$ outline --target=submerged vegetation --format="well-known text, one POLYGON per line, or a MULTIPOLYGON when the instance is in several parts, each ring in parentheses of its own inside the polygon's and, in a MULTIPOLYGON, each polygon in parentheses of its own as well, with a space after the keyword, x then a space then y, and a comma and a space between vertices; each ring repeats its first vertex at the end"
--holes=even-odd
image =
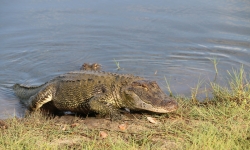
MULTIPOLYGON (((175 112, 168 114, 161 115, 143 114, 125 114, 124 119, 116 122, 112 122, 107 119, 96 118, 91 117, 81 118, 73 116, 51 117, 45 116, 38 112, 21 119, 16 118, 12 118, 0 121, 0 149, 116 149, 190 149, 194 150, 205 149, 250 149, 250 85, 249 81, 250 75, 244 72, 243 66, 238 70, 228 71, 227 85, 223 86, 219 85, 216 81, 209 83, 204 83, 204 81, 198 81, 197 87, 191 89, 192 93, 190 98, 176 97, 179 103, 179 109, 175 112), (212 97, 201 102, 196 99, 199 87, 203 84, 209 84, 211 90, 204 91, 212 94, 212 97)), ((171 92, 170 86, 165 78, 169 91, 171 92)), ((216 63, 215 67, 217 71, 217 61, 213 61, 216 63)), ((216 71, 216 75, 219 73, 216 71)))

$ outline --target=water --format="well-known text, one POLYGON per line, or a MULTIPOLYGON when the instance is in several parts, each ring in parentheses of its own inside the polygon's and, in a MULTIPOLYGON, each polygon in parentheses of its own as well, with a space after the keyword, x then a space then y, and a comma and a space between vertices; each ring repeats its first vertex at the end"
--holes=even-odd
POLYGON ((228 69, 239 68, 242 63, 248 73, 250 69, 250 0, 219 0, 215 1, 205 0, 179 0, 175 1, 169 0, 148 1, 142 0, 132 1, 134 0, 118 1, 99 0, 93 1, 88 0, 82 1, 58 0, 53 1, 45 0, 27 0, 17 1, 0 1, 0 8, 0 118, 5 118, 14 115, 23 116, 24 107, 14 95, 11 86, 16 83, 20 83, 32 85, 39 85, 62 73, 79 69, 84 62, 100 62, 104 71, 117 72, 114 59, 119 62, 122 69, 118 73, 129 73, 145 77, 151 80, 156 80, 166 93, 167 91, 164 75, 167 78, 174 94, 189 96, 191 88, 197 84, 199 78, 206 81, 213 80, 215 72, 210 59, 215 58, 219 59, 218 69, 221 76, 225 76, 228 69))

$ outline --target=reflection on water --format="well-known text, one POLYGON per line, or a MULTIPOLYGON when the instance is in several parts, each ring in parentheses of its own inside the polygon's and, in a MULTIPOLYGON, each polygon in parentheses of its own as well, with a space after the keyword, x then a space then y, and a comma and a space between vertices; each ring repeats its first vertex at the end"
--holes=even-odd
POLYGON ((233 67, 237 68, 243 63, 247 72, 250 70, 250 2, 245 0, 221 0, 212 2, 208 0, 175 1, 161 0, 156 2, 134 1, 129 0, 120 2, 100 0, 96 1, 71 1, 67 0, 57 1, 49 1, 43 0, 37 1, 28 0, 11 2, 7 1, 1 2, 0 9, 0 103, 0 118, 4 118, 8 114, 13 115, 14 112, 20 113, 24 110, 18 100, 13 94, 11 87, 14 83, 20 83, 36 85, 41 84, 58 75, 66 72, 79 69, 83 62, 97 62, 102 64, 103 71, 117 72, 114 60, 118 61, 123 69, 118 73, 128 73, 142 76, 158 82, 163 89, 167 92, 164 76, 169 80, 173 93, 189 96, 191 87, 195 86, 199 79, 208 81, 213 80, 215 73, 210 58, 216 58, 220 61, 218 66, 220 75, 224 76, 226 71, 233 67))

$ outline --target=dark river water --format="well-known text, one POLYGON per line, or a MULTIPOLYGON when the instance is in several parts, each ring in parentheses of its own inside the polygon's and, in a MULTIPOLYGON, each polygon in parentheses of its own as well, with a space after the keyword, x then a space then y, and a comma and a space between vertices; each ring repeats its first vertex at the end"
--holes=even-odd
POLYGON ((23 106, 15 96, 11 87, 14 83, 21 83, 31 85, 39 85, 60 74, 79 69, 84 62, 92 63, 97 62, 102 65, 103 70, 113 72, 135 74, 151 80, 156 80, 165 92, 168 93, 164 76, 169 82, 174 95, 181 95, 189 97, 191 89, 196 85, 199 80, 212 81, 215 75, 214 67, 210 59, 216 58, 219 62, 218 67, 220 77, 226 77, 226 71, 234 68, 238 68, 243 64, 246 72, 250 73, 250 0, 218 0, 214 1, 208 0, 159 0, 155 1, 141 0, 125 0, 121 1, 107 0, 74 0, 14 0, 10 1, 2 0, 0 4, 0 119, 15 115, 22 116, 24 111, 23 106), (118 62, 122 69, 118 71, 114 59, 118 62))

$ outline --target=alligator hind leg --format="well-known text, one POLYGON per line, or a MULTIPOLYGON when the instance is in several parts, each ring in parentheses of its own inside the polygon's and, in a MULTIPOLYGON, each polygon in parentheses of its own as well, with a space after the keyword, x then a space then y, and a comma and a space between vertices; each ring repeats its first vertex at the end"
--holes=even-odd
POLYGON ((28 99, 29 104, 28 105, 30 110, 35 111, 39 109, 45 104, 51 101, 52 101, 53 97, 53 94, 51 93, 55 92, 54 87, 53 89, 52 85, 49 85, 47 86, 42 89, 36 94, 30 97, 29 101, 28 99))

